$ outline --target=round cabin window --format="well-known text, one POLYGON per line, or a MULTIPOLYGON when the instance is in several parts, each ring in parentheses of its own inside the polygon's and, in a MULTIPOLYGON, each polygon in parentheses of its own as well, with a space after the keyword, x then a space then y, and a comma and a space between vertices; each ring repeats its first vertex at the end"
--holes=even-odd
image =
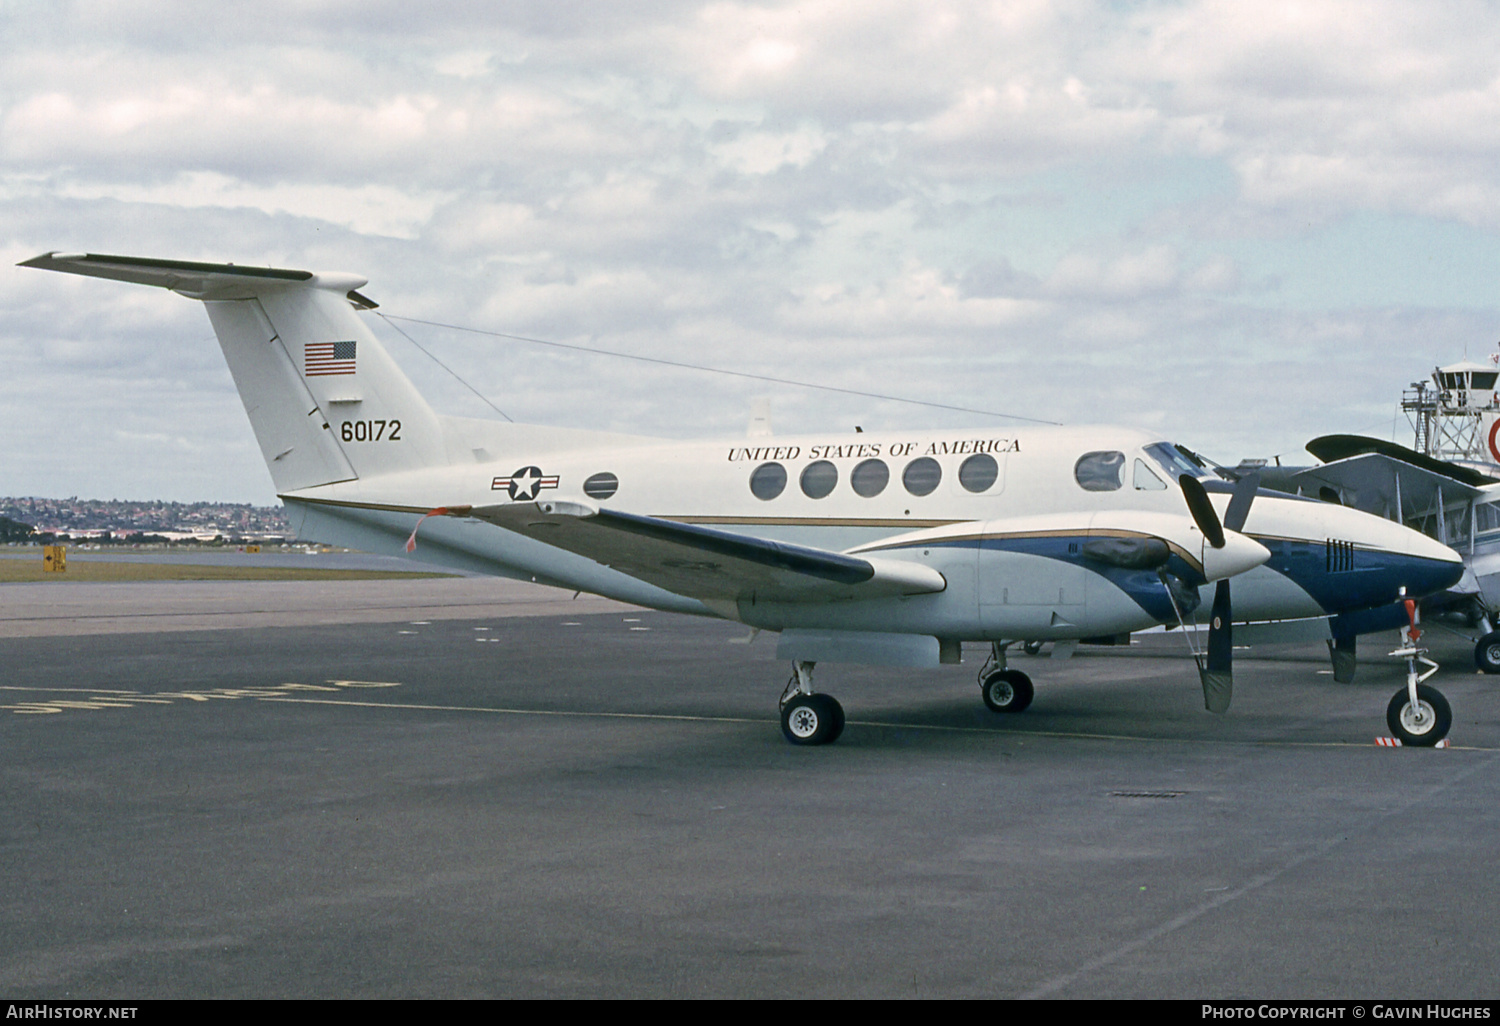
POLYGON ((749 484, 753 495, 762 500, 768 501, 776 498, 784 491, 787 481, 787 472, 780 463, 771 462, 760 465, 751 474, 749 484))
POLYGON ((588 477, 583 485, 583 491, 588 497, 601 500, 610 498, 615 494, 618 488, 618 478, 613 473, 601 472, 588 477))
POLYGON ((937 461, 929 457, 921 457, 907 464, 902 477, 903 484, 907 491, 915 496, 926 496, 935 491, 941 481, 942 471, 937 461))
POLYGON ((836 485, 839 473, 833 463, 823 460, 808 465, 802 472, 799 479, 801 489, 809 498, 820 499, 830 494, 836 485))
POLYGON ((851 474, 851 486, 858 496, 869 498, 880 494, 886 487, 890 478, 889 467, 881 459, 868 459, 856 465, 851 474))
POLYGON ((991 488, 998 478, 998 463, 990 454, 980 453, 969 456, 961 465, 958 472, 959 480, 963 488, 972 493, 982 493, 991 488))

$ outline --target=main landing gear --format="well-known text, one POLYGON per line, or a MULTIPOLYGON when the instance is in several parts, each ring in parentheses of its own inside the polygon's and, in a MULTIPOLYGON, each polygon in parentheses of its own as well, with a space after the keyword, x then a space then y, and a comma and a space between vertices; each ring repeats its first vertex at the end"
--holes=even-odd
POLYGON ((1474 656, 1477 668, 1487 674, 1500 674, 1500 631, 1493 631, 1483 636, 1476 645, 1474 656))
POLYGON ((790 743, 797 745, 821 745, 834 743, 841 734, 845 724, 845 716, 841 705, 833 696, 812 692, 812 674, 815 663, 808 661, 794 662, 794 670, 780 701, 780 715, 783 734, 790 743))
POLYGON ((1006 668, 1006 650, 1012 642, 994 642, 990 654, 979 673, 978 678, 984 703, 991 711, 999 713, 1020 713, 1030 705, 1034 695, 1033 685, 1029 677, 1020 671, 1006 668))
POLYGON ((1474 649, 1474 659, 1477 669, 1486 674, 1500 674, 1500 630, 1495 629, 1500 617, 1486 605, 1485 601, 1474 595, 1472 603, 1467 611, 1467 620, 1469 628, 1477 628, 1479 636, 1474 649))
POLYGON ((1425 657, 1427 649, 1416 646, 1422 632, 1417 625, 1415 601, 1405 599, 1410 625, 1401 629, 1401 645, 1389 655, 1406 658, 1408 665, 1407 685, 1393 695, 1387 709, 1387 724, 1393 735, 1407 746, 1434 746, 1445 738, 1451 726, 1452 714, 1445 697, 1435 688, 1422 683, 1439 670, 1438 664, 1425 657), (1424 672, 1417 669, 1418 662, 1428 667, 1424 672))

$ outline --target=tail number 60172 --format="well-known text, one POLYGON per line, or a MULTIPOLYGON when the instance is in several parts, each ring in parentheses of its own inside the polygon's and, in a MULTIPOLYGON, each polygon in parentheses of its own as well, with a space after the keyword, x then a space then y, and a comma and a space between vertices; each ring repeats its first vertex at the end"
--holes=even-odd
POLYGON ((369 420, 343 421, 340 426, 340 437, 342 441, 349 442, 386 441, 400 441, 401 422, 395 419, 390 420, 369 420))

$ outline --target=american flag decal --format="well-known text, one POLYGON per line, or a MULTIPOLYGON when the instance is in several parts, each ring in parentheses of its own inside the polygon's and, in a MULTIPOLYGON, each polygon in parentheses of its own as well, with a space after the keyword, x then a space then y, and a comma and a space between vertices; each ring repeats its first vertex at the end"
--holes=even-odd
POLYGON ((306 343, 304 347, 305 373, 307 377, 318 376, 351 375, 356 373, 356 341, 333 341, 329 342, 306 343))

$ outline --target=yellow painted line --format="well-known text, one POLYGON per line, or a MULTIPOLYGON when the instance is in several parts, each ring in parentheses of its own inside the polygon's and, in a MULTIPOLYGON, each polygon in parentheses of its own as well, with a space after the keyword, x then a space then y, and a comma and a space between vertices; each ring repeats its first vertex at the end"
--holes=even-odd
POLYGON ((119 689, 47 687, 10 686, 0 685, 0 691, 18 691, 55 693, 59 692, 70 693, 82 693, 100 695, 104 694, 134 696, 142 694, 141 692, 119 689))
POLYGON ((626 719, 747 724, 762 724, 776 722, 755 718, 695 716, 674 714, 651 714, 616 712, 581 712, 561 710, 546 710, 511 708, 456 706, 408 703, 366 702, 324 699, 281 697, 263 697, 261 701, 300 704, 312 704, 425 711, 466 712, 530 716, 626 719))

